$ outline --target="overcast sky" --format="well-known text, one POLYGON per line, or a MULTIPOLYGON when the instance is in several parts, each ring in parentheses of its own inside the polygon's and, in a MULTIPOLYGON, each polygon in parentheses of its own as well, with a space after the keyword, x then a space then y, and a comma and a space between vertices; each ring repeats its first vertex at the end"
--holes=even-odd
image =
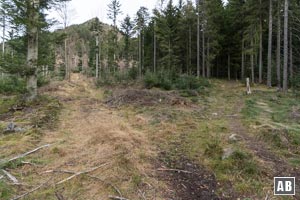
MULTIPOLYGON (((72 16, 73 16, 69 23, 72 24, 79 24, 97 16, 100 20, 101 21, 109 24, 113 23, 111 21, 107 19, 107 14, 108 4, 109 4, 111 0, 72 0, 70 3, 70 8, 72 8, 72 16)), ((133 18, 138 9, 142 6, 147 7, 151 13, 152 9, 154 9, 156 5, 159 5, 160 0, 120 0, 122 13, 118 18, 119 23, 128 13, 132 18, 133 18)), ((56 15, 52 13, 50 16, 56 18, 56 15)), ((174 3, 178 2, 175 0, 174 3)), ((223 0, 226 1, 228 0, 223 0)))
MULTIPOLYGON (((69 7, 73 10, 70 12, 73 17, 69 21, 70 24, 79 24, 97 16, 100 20, 101 21, 109 24, 113 23, 107 18, 108 3, 109 4, 111 0, 71 0, 70 4, 69 2, 69 7)), ((138 9, 142 6, 146 7, 151 11, 160 0, 120 0, 121 6, 122 15, 118 16, 118 20, 119 22, 128 14, 133 18, 138 9)), ((56 14, 52 13, 50 15, 51 18, 56 18, 57 16, 56 14)))

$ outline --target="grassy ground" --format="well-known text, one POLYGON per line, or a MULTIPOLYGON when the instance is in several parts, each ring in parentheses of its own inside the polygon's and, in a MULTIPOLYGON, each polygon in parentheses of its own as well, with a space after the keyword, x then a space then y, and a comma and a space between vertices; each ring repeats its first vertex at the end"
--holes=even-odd
POLYGON ((50 148, 42 150, 15 162, 0 166, 15 176, 23 184, 15 186, 6 178, 0 179, 0 199, 10 199, 18 194, 22 194, 45 182, 45 186, 25 198, 28 199, 57 199, 61 196, 68 199, 107 199, 109 195, 121 195, 130 199, 215 199, 216 195, 220 199, 277 199, 273 195, 272 180, 275 175, 296 175, 300 165, 300 138, 299 115, 300 101, 291 94, 284 95, 260 86, 255 86, 252 95, 246 96, 244 85, 237 82, 231 82, 212 80, 212 87, 195 96, 193 92, 170 93, 153 90, 146 94, 151 103, 144 102, 140 96, 132 97, 139 89, 131 90, 130 97, 124 95, 117 101, 121 106, 111 107, 101 103, 119 89, 95 89, 87 79, 76 75, 71 83, 61 82, 42 88, 41 93, 45 94, 39 100, 26 105, 16 97, 2 98, 0 102, 0 159, 7 159, 45 144, 53 144, 50 148), (2 133, 10 121, 28 129, 24 132, 7 134, 2 133), (103 164, 104 166, 90 173, 83 174, 61 184, 57 183, 77 172, 87 170, 103 164), (158 172, 160 168, 187 171, 183 173, 171 171, 158 172), (231 155, 224 159, 224 151, 232 151, 231 155), (236 141, 228 139, 235 133, 236 141), (205 196, 193 196, 193 193, 200 193, 205 196), (121 98, 129 98, 128 102, 121 98), (188 171, 193 175, 184 174, 188 171), (130 103, 136 101, 135 105, 130 103))
POLYGON ((159 145, 160 151, 167 152, 162 159, 172 168, 180 167, 172 162, 186 156, 190 161, 203 166, 216 176, 218 187, 217 193, 220 198, 231 199, 235 198, 252 199, 260 199, 272 196, 273 192, 272 184, 274 175, 290 176, 299 168, 299 138, 300 134, 299 127, 299 100, 291 94, 285 95, 261 86, 255 86, 253 95, 247 96, 245 92, 245 86, 237 82, 226 82, 215 80, 209 94, 198 97, 195 108, 158 107, 152 108, 135 108, 131 112, 132 116, 140 116, 147 121, 147 126, 139 127, 145 132, 149 132, 152 141, 159 145), (233 153, 226 159, 222 159, 225 149, 232 149, 233 153), (232 141, 228 138, 235 133, 238 141, 232 141))

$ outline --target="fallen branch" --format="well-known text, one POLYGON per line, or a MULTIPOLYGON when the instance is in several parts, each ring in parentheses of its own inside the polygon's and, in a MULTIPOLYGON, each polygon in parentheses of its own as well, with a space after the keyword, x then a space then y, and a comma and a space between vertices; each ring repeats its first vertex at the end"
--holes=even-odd
POLYGON ((183 173, 193 174, 194 173, 189 171, 177 169, 162 168, 158 168, 157 171, 172 171, 176 172, 183 173))
POLYGON ((19 182, 15 177, 5 170, 2 170, 5 175, 15 184, 19 184, 19 182))
POLYGON ((111 199, 118 200, 128 200, 130 199, 122 198, 124 197, 112 196, 110 194, 109 198, 111 199))
POLYGON ((71 176, 61 181, 60 181, 54 185, 59 185, 74 178, 74 177, 84 174, 89 173, 98 169, 102 167, 107 165, 109 163, 104 163, 106 164, 103 164, 99 166, 93 168, 85 171, 75 173, 71 176))
MULTIPOLYGON (((108 185, 114 189, 118 194, 118 195, 122 196, 122 194, 120 190, 113 184, 102 179, 98 177, 90 175, 86 175, 90 178, 92 178, 104 183, 104 184, 108 185)), ((61 173, 74 174, 74 175, 78 173, 66 170, 49 170, 44 172, 41 174, 48 173, 61 173)))
POLYGON ((35 188, 19 196, 13 198, 10 200, 17 200, 22 198, 40 189, 41 188, 51 180, 50 178, 49 180, 48 180, 35 188))
POLYGON ((41 149, 51 146, 50 144, 46 144, 46 145, 41 146, 37 148, 25 153, 12 158, 1 163, 1 164, 5 164, 16 160, 22 158, 31 154, 35 152, 40 150, 41 149))
POLYGON ((0 176, 0 180, 4 178, 4 176, 0 176))

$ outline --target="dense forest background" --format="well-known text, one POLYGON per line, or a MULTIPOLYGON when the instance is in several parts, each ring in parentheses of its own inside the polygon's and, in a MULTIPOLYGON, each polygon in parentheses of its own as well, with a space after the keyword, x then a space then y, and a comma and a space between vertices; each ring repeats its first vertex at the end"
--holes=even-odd
POLYGON ((299 29, 300 25, 300 0, 272 0, 268 1, 256 0, 230 0, 225 4, 220 0, 178 1, 162 1, 155 9, 151 11, 144 7, 140 8, 133 19, 128 16, 124 19, 119 19, 122 4, 117 0, 112 0, 108 7, 108 18, 112 21, 111 25, 103 24, 97 17, 81 25, 68 25, 69 16, 68 7, 68 1, 33 1, 1 0, 2 52, 0 56, 1 76, 1 92, 20 92, 26 90, 26 79, 28 91, 28 76, 32 74, 37 77, 37 85, 42 85, 51 77, 60 77, 68 79, 70 72, 82 72, 97 78, 99 84, 111 84, 128 80, 144 79, 147 87, 161 87, 165 89, 173 89, 175 83, 183 79, 190 86, 192 82, 198 82, 200 77, 209 78, 221 78, 243 80, 248 76, 253 83, 261 83, 276 87, 280 90, 287 91, 288 87, 299 88, 299 83, 300 49, 299 29), (60 19, 56 21, 47 20, 45 12, 50 9, 54 10, 59 13, 60 19), (38 50, 37 62, 33 66, 28 56, 34 44, 38 50), (53 32, 49 32, 49 27, 56 23, 61 23, 63 28, 53 32), (32 29, 37 29, 38 42, 32 44, 32 29), (38 5, 32 9, 31 3, 38 5), (119 20, 123 21, 118 25, 119 20))

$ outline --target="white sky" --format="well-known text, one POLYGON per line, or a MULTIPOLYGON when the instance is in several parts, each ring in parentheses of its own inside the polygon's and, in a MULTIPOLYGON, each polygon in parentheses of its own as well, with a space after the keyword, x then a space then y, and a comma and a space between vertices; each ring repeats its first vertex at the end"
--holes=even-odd
MULTIPOLYGON (((109 4, 111 0, 72 0, 70 3, 70 8, 72 8, 72 15, 76 14, 69 21, 70 24, 79 24, 97 16, 100 20, 101 21, 109 24, 113 23, 107 18, 108 3, 109 4)), ((155 5, 161 0, 120 0, 122 14, 118 16, 118 22, 122 21, 128 13, 133 19, 135 15, 135 14, 140 7, 143 6, 148 8, 150 12, 155 8, 155 5)), ((57 16, 56 14, 52 13, 50 15, 51 18, 56 18, 57 16)))
MULTIPOLYGON (((107 14, 108 4, 109 4, 111 0, 72 0, 70 3, 70 7, 73 11, 71 12, 73 17, 69 21, 70 24, 79 24, 97 16, 100 20, 101 21, 109 24, 113 23, 107 18, 107 14)), ((159 4, 161 0, 120 0, 121 5, 122 15, 118 16, 118 22, 122 21, 127 14, 129 14, 133 19, 139 7, 143 6, 149 9, 150 14, 155 7, 155 6, 159 4)), ((52 13, 51 12, 50 17, 55 18, 57 17, 57 15, 52 13)), ((175 4, 179 1, 178 0, 174 0, 174 4, 175 4)), ((169 0, 165 0, 166 3, 169 0)), ((224 0, 222 1, 226 1, 228 0, 224 0)))

